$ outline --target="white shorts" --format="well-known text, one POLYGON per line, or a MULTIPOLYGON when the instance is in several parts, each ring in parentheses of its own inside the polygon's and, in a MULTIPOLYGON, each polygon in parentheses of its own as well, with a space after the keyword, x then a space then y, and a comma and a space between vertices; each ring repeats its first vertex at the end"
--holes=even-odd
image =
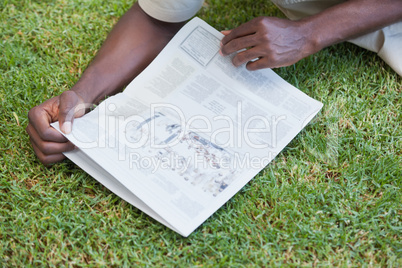
POLYGON ((143 10, 150 16, 159 20, 172 23, 185 21, 189 19, 197 13, 203 4, 204 0, 138 0, 138 3, 143 10))
MULTIPOLYGON (((402 21, 401 21, 374 32, 354 39, 348 41, 368 50, 375 52, 392 68, 402 77, 402 21)), ((327 8, 346 1, 340 0, 272 0, 287 17, 293 20, 300 19, 320 12, 327 8)))

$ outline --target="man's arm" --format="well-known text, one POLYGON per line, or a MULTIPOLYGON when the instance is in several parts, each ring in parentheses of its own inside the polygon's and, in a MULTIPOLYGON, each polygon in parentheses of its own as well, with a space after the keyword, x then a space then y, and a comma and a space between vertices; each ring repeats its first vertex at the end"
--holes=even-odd
POLYGON ((265 68, 273 68, 287 66, 292 64, 331 45, 372 32, 391 24, 402 20, 402 0, 350 0, 327 9, 315 15, 297 21, 268 17, 258 17, 230 31, 222 31, 226 35, 221 42, 221 54, 227 55, 244 49, 248 49, 238 53, 233 60, 233 65, 238 66, 246 62, 248 70, 255 70, 265 68), (259 59, 253 62, 254 59, 259 59))
POLYGON ((57 162, 65 158, 62 152, 71 150, 75 147, 63 136, 50 126, 51 122, 59 121, 62 131, 68 134, 71 130, 73 119, 84 114, 82 109, 77 112, 75 108, 81 105, 97 103, 103 99, 120 91, 150 63, 171 39, 184 23, 167 23, 156 20, 147 15, 136 2, 132 8, 125 13, 110 33, 94 59, 85 71, 79 81, 69 90, 31 109, 28 114, 29 123, 26 129, 30 137, 33 148, 40 161, 45 164, 57 162))

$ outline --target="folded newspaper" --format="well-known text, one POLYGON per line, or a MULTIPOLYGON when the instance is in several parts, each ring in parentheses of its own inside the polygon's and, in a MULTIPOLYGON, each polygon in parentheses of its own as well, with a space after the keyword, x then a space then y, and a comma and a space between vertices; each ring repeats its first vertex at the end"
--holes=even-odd
MULTIPOLYGON (((83 117, 75 119, 72 132, 65 136, 79 148, 65 155, 111 191, 161 223, 185 237, 189 235, 267 165, 303 128, 321 109, 322 104, 306 95, 282 79, 271 70, 247 71, 246 66, 234 67, 231 62, 231 56, 223 57, 218 53, 223 35, 199 18, 194 18, 182 28, 152 63, 120 93, 107 99, 83 117)), ((58 122, 52 125, 59 130, 58 122)))

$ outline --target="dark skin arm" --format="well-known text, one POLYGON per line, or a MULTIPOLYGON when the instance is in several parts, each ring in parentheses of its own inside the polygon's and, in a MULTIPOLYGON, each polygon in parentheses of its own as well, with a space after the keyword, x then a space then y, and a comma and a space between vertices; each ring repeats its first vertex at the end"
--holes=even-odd
POLYGON ((247 63, 246 67, 250 70, 288 66, 331 45, 372 32, 383 27, 402 20, 402 0, 350 0, 327 9, 320 13, 297 21, 268 17, 258 17, 232 30, 221 32, 225 35, 221 44, 221 54, 226 56, 243 49, 248 49, 236 54, 232 63, 237 66, 247 63), (258 57, 258 61, 250 62, 258 57))
POLYGON ((144 13, 137 3, 125 13, 110 33, 91 64, 87 68, 78 82, 69 90, 31 109, 28 114, 29 123, 26 129, 29 135, 34 151, 42 163, 46 165, 63 160, 65 158, 62 152, 73 150, 74 146, 68 140, 49 125, 53 122, 59 121, 61 130, 66 133, 71 132, 72 123, 74 118, 82 116, 86 111, 82 107, 97 103, 108 96, 118 93, 150 63, 183 25, 185 23, 167 23, 155 20, 144 13))
MULTIPOLYGON (((121 19, 116 25, 102 46, 94 60, 77 83, 72 89, 31 109, 29 113, 29 123, 27 129, 35 152, 42 163, 49 164, 64 159, 62 152, 71 150, 75 147, 49 125, 55 121, 59 121, 64 132, 70 133, 74 117, 82 116, 85 110, 75 108, 83 105, 97 103, 105 97, 117 93, 149 64, 184 23, 173 24, 165 23, 153 19, 146 15, 136 3, 121 19)), ((228 55, 245 48, 251 48, 236 55, 232 61, 236 67, 246 62, 249 70, 287 66, 330 45, 370 32, 402 19, 402 0, 351 0, 342 4, 337 5, 314 16, 298 21, 292 21, 268 17, 260 17, 252 20, 231 31, 224 31, 225 36, 222 41, 221 54, 228 55), (256 58, 260 58, 255 62, 249 62, 256 58)))

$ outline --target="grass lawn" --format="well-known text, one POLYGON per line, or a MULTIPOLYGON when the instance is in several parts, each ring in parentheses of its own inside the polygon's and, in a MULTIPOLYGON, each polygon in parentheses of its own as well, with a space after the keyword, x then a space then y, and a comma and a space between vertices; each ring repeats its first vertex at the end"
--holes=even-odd
MULTIPOLYGON (((324 108, 317 116, 286 148, 277 158, 188 238, 184 238, 160 224, 116 196, 68 160, 48 168, 40 164, 34 154, 25 131, 28 109, 70 88, 77 80, 94 55, 114 23, 132 5, 131 1, 71 0, 0 0, 0 252, 0 267, 47 266, 121 266, 150 265, 181 266, 279 266, 402 267, 402 157, 401 153, 402 143, 402 79, 374 54, 347 43, 332 46, 291 66, 274 70, 282 77, 311 96, 324 103, 324 108)), ((263 0, 229 1, 208 0, 199 16, 218 29, 231 28, 258 15, 281 15, 277 8, 263 0)))

